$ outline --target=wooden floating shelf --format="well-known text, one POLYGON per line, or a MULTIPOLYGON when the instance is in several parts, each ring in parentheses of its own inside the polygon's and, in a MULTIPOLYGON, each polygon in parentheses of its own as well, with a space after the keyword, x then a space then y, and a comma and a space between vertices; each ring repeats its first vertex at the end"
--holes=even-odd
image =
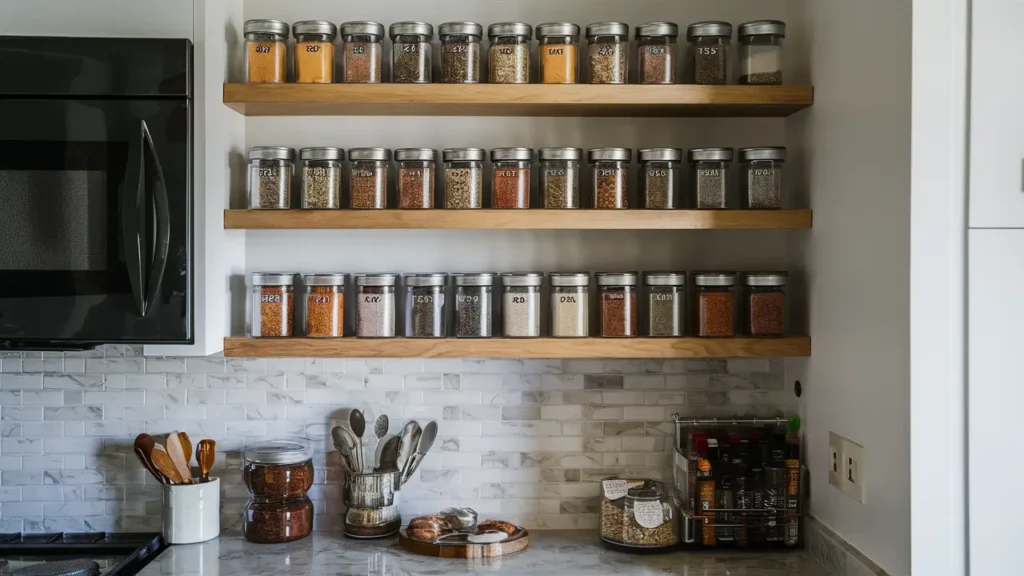
POLYGON ((224 356, 233 357, 436 358, 698 358, 721 357, 794 357, 811 356, 810 337, 793 337, 770 339, 737 338, 733 339, 667 338, 591 338, 575 339, 553 338, 513 339, 498 338, 482 339, 362 339, 349 337, 336 339, 300 338, 263 338, 229 337, 224 340, 224 356))
POLYGON ((812 227, 812 212, 808 210, 730 210, 724 211, 688 210, 448 210, 224 210, 224 225, 225 229, 425 229, 584 230, 590 229, 613 230, 756 229, 807 229, 812 227))
POLYGON ((804 85, 772 86, 641 85, 467 84, 260 84, 226 83, 223 90, 224 103, 246 116, 387 115, 439 116, 698 117, 785 117, 811 105, 813 101, 813 87, 804 85))

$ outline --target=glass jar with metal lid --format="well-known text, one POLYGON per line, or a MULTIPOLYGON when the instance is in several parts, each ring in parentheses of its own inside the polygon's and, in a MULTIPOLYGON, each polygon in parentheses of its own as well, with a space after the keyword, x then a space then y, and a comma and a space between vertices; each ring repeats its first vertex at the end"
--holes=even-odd
POLYGON ((460 338, 487 338, 492 336, 493 316, 493 304, 492 293, 495 274, 490 273, 454 274, 455 294, 455 337, 460 338))
POLYGON ((622 543, 629 548, 640 548, 648 550, 674 548, 679 542, 678 514, 673 497, 666 489, 664 483, 654 480, 645 480, 644 485, 628 489, 623 504, 623 526, 622 543))
POLYGON ((741 24, 738 28, 738 36, 740 44, 740 84, 761 85, 779 85, 783 83, 783 46, 786 29, 785 23, 777 20, 759 20, 741 24))
POLYGON ((391 151, 385 148, 355 148, 349 150, 350 170, 350 207, 354 209, 387 209, 387 196, 388 164, 391 157, 391 151))
POLYGON ((287 53, 287 41, 290 29, 287 23, 275 20, 256 19, 246 21, 244 25, 244 32, 246 49, 245 76, 247 83, 284 83, 287 79, 286 57, 287 53))
POLYGON ((588 70, 589 84, 626 84, 628 80, 628 64, 629 26, 620 22, 603 22, 590 24, 586 28, 586 35, 588 42, 588 70))
POLYGON ((636 26, 635 35, 638 47, 638 83, 643 84, 672 84, 676 83, 678 25, 671 22, 650 22, 636 26))
POLYGON ((530 50, 529 46, 532 35, 532 28, 529 24, 518 22, 505 22, 489 25, 488 34, 490 42, 489 53, 489 83, 510 83, 521 84, 530 82, 530 50))
POLYGON ((389 338, 394 337, 396 332, 395 327, 395 286, 397 282, 397 274, 383 273, 385 274, 365 274, 356 276, 355 280, 356 288, 356 336, 366 338, 389 338))
POLYGON ((393 47, 393 53, 392 74, 394 83, 430 83, 432 79, 432 51, 431 44, 433 37, 433 26, 423 22, 398 22, 390 25, 389 32, 393 47))
POLYGON ((733 148, 700 148, 688 150, 688 159, 690 164, 691 182, 691 206, 697 209, 725 209, 734 207, 732 199, 730 176, 730 166, 733 159, 733 148))
POLYGON ((245 507, 243 519, 243 530, 246 540, 258 543, 280 543, 294 541, 310 535, 313 527, 313 506, 307 495, 313 483, 312 445, 305 438, 279 438, 248 443, 243 453, 243 479, 249 493, 249 499, 245 507))
POLYGON ((600 337, 635 337, 639 334, 636 290, 638 278, 636 273, 597 273, 596 278, 598 287, 600 332, 600 337))
POLYGON ((446 296, 447 274, 441 273, 413 274, 405 276, 406 293, 405 298, 405 336, 409 338, 443 338, 447 335, 446 326, 446 296))
POLYGON ((250 332, 253 337, 289 337, 293 335, 294 294, 293 289, 295 275, 291 273, 268 273, 252 273, 252 308, 250 326, 250 332))
POLYGON ((443 150, 443 156, 445 175, 445 209, 478 209, 483 207, 483 162, 485 158, 485 150, 478 148, 451 148, 443 150))
POLYGON ((533 151, 528 148, 496 148, 491 150, 491 159, 493 166, 492 195, 492 207, 498 209, 525 209, 530 207, 530 176, 533 151))
POLYGON ((580 163, 582 156, 582 150, 578 148, 559 148, 543 148, 539 150, 540 167, 541 173, 540 186, 543 197, 543 207, 549 209, 571 209, 580 208, 580 192, 579 188, 580 172, 580 163))
POLYGON ((587 271, 579 273, 553 273, 549 274, 551 289, 551 337, 577 338, 589 336, 589 291, 590 275, 587 271))
POLYGON ((502 273, 501 278, 503 289, 503 333, 505 337, 518 338, 539 337, 541 332, 541 288, 543 280, 543 274, 537 273, 502 273))
POLYGON ((647 323, 647 335, 653 337, 684 337, 685 283, 685 272, 650 272, 643 275, 647 293, 647 323))
POLYGON ((735 333, 735 296, 736 274, 732 273, 724 273, 710 272, 708 273, 693 273, 694 289, 694 334, 699 337, 733 337, 735 333))
POLYGON ((783 147, 760 147, 739 149, 740 175, 744 208, 751 209, 782 209, 785 202, 783 180, 784 165, 787 155, 787 149, 783 147))
POLYGON ((378 23, 367 21, 353 21, 343 23, 340 28, 340 33, 342 37, 342 61, 343 83, 380 83, 382 79, 382 41, 384 34, 384 26, 378 23))
POLYGON ((303 148, 298 152, 302 170, 301 208, 306 209, 336 209, 341 207, 341 188, 344 153, 343 149, 322 147, 320 148, 303 148))
POLYGON ((304 276, 304 282, 306 294, 305 317, 304 325, 307 337, 342 337, 344 330, 344 288, 346 275, 342 273, 329 273, 327 274, 309 274, 304 276))
POLYGON ((294 61, 295 81, 301 83, 334 83, 334 41, 337 29, 333 23, 326 21, 303 21, 294 23, 292 30, 296 40, 294 51, 294 61))
POLYGON ((441 83, 478 83, 480 79, 480 54, 483 29, 480 24, 469 22, 448 22, 440 25, 438 30, 441 43, 441 83))
POLYGON ((540 83, 548 84, 573 84, 578 82, 579 65, 578 48, 580 33, 580 27, 573 23, 565 22, 539 24, 536 29, 538 41, 540 83))
POLYGON ((436 152, 429 148, 410 148, 395 150, 395 158, 398 168, 398 193, 399 209, 429 209, 434 207, 434 197, 436 173, 436 166, 435 162, 436 152))
POLYGON ((588 158, 591 164, 593 181, 593 207, 597 209, 621 209, 628 208, 628 173, 632 153, 630 149, 609 147, 592 149, 588 150, 588 158))
POLYGON ((685 81, 692 84, 713 85, 728 84, 731 76, 730 48, 732 36, 732 25, 726 22, 711 21, 694 23, 687 27, 688 52, 685 64, 685 81))
POLYGON ((249 163, 247 183, 250 209, 286 209, 290 208, 294 172, 295 152, 293 148, 262 146, 260 147, 251 147, 248 152, 249 163))
POLYGON ((682 150, 673 148, 652 148, 638 150, 638 158, 640 163, 639 178, 639 193, 641 202, 644 208, 651 209, 677 209, 682 207, 682 198, 680 182, 682 150))
POLYGON ((788 330, 788 308, 786 290, 789 275, 784 272, 768 272, 766 273, 749 273, 743 275, 744 330, 747 335, 754 337, 784 337, 788 330))

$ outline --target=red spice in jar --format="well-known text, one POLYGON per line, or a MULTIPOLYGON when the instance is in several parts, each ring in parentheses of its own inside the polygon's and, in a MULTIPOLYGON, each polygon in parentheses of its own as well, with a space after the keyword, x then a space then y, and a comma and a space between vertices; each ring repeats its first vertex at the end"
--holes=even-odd
POLYGON ((435 173, 433 166, 426 167, 404 168, 399 169, 399 208, 404 209, 429 209, 434 207, 434 195, 435 173))
POLYGON ((495 168, 493 175, 493 208, 500 209, 522 209, 529 208, 530 178, 530 168, 495 168))
POLYGON ((635 290, 623 288, 603 289, 600 296, 601 306, 600 316, 601 322, 601 337, 632 337, 637 336, 637 317, 636 294, 635 290))
POLYGON ((246 539, 254 543, 271 544, 288 542, 301 539, 311 535, 313 527, 314 509, 309 497, 303 496, 299 498, 279 500, 256 498, 250 500, 245 507, 243 518, 243 533, 246 539))
POLYGON ((343 298, 343 293, 340 287, 330 286, 310 286, 308 289, 306 305, 306 335, 310 337, 340 337, 343 333, 344 303, 343 298))
POLYGON ((260 314, 259 337, 290 337, 293 333, 293 310, 294 294, 291 286, 263 286, 260 290, 260 314))
POLYGON ((724 292, 697 292, 696 297, 696 310, 694 315, 696 320, 696 335, 704 337, 729 337, 734 336, 734 297, 731 291, 724 292))
POLYGON ((749 335, 754 336, 783 336, 785 332, 785 311, 786 301, 784 292, 756 292, 749 295, 749 335))

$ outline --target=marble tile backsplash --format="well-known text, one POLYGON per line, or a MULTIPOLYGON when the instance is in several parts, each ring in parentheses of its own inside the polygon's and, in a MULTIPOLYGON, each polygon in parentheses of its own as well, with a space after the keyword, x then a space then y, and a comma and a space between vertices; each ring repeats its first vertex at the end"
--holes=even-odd
POLYGON ((222 528, 239 528, 247 493, 242 478, 240 452, 247 438, 283 435, 308 437, 315 443, 315 483, 310 493, 315 505, 317 529, 340 529, 343 475, 330 441, 330 431, 342 409, 354 407, 388 415, 395 434, 407 419, 439 422, 438 441, 401 495, 404 519, 454 505, 474 507, 482 516, 499 517, 533 528, 596 528, 600 479, 615 474, 670 478, 671 413, 695 416, 775 415, 794 411, 797 402, 784 379, 781 359, 680 360, 318 359, 268 359, 143 357, 141 347, 107 346, 93 351, 58 353, 0 352, 0 532, 160 530, 161 488, 131 454, 132 440, 143 431, 157 436, 173 430, 187 430, 194 442, 207 437, 217 440, 218 453, 214 473, 222 479, 222 528))

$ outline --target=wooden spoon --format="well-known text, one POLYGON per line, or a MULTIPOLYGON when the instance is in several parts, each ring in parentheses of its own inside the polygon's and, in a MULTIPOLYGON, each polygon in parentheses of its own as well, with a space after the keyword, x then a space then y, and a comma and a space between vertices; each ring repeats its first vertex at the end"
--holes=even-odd
POLYGON ((186 483, 192 483, 192 474, 185 458, 178 431, 172 431, 167 438, 167 452, 179 473, 186 483))
POLYGON ((178 435, 183 451, 186 464, 191 469, 191 461, 193 453, 193 445, 187 433, 181 430, 178 435))
POLYGON ((168 478, 168 483, 173 484, 184 484, 185 480, 177 468, 169 455, 163 447, 157 444, 151 454, 151 458, 155 468, 168 478))
POLYGON ((149 434, 143 433, 138 436, 134 442, 133 449, 138 458, 144 467, 160 482, 163 483, 167 480, 155 467, 151 459, 151 453, 155 444, 154 439, 149 434))
POLYGON ((199 466, 200 474, 200 479, 204 482, 208 481, 209 472, 212 467, 215 460, 215 441, 208 439, 204 439, 199 442, 196 454, 196 458, 199 466))

